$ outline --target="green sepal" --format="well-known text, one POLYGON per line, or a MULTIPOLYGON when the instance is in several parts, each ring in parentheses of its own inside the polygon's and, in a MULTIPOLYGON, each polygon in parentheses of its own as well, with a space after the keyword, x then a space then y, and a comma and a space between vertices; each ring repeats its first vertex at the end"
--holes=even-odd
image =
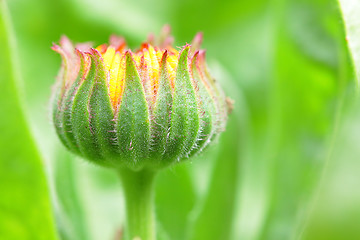
MULTIPOLYGON (((203 76, 203 80, 208 83, 209 86, 211 90, 213 99, 215 103, 216 108, 216 112, 215 114, 216 118, 215 123, 215 133, 219 133, 225 130, 225 126, 227 121, 227 115, 228 117, 227 111, 228 109, 226 103, 226 97, 219 84, 211 75, 208 70, 204 58, 205 60, 205 52, 203 51, 198 55, 201 55, 202 60, 201 69, 203 76)), ((215 134, 211 137, 210 141, 217 137, 217 134, 215 134)))
POLYGON ((66 140, 69 149, 73 152, 78 154, 80 153, 73 131, 73 127, 71 121, 71 114, 72 110, 73 100, 78 90, 81 83, 86 66, 84 53, 80 52, 81 51, 75 50, 79 58, 80 69, 76 79, 73 84, 68 88, 70 89, 65 89, 63 100, 61 104, 61 108, 60 113, 58 117, 61 119, 63 128, 63 134, 66 140))
MULTIPOLYGON (((90 97, 89 105, 90 113, 90 125, 99 148, 106 164, 113 159, 117 149, 114 116, 113 110, 108 92, 107 81, 107 75, 105 71, 105 67, 102 59, 99 52, 91 48, 91 58, 94 63, 96 67, 96 77, 94 80, 92 88, 92 93, 90 97)), ((119 164, 116 161, 115 164, 119 164)))
POLYGON ((53 110, 52 114, 53 122, 54 126, 57 134, 60 140, 64 145, 64 146, 70 150, 72 150, 71 146, 68 142, 65 136, 64 127, 63 129, 64 124, 62 120, 61 114, 62 116, 63 97, 61 93, 61 87, 60 89, 59 84, 58 82, 55 86, 56 91, 53 96, 53 102, 52 100, 53 110))
POLYGON ((126 69, 124 87, 124 91, 121 100, 118 112, 118 116, 116 128, 117 136, 120 152, 119 156, 127 163, 129 168, 136 170, 144 166, 140 161, 144 161, 148 157, 150 142, 150 133, 149 112, 143 87, 131 53, 129 51, 125 53, 126 61, 126 69))
POLYGON ((186 46, 183 50, 180 55, 176 73, 173 102, 171 118, 171 123, 169 136, 167 144, 167 148, 163 158, 166 161, 180 160, 188 156, 194 145, 195 144, 199 129, 199 118, 197 101, 194 88, 190 76, 188 68, 188 60, 189 46, 186 46))
MULTIPOLYGON (((143 56, 140 61, 140 65, 139 72, 140 79, 142 79, 142 83, 145 95, 149 110, 150 118, 152 113, 152 111, 151 110, 154 102, 153 101, 153 93, 151 85, 150 73, 149 72, 152 67, 147 64, 143 56)), ((143 49, 143 51, 147 51, 148 53, 148 49, 143 49)))
POLYGON ((74 98, 73 103, 71 114, 71 121, 73 129, 73 133, 82 156, 91 161, 93 161, 99 164, 103 164, 103 158, 99 149, 96 139, 94 131, 90 123, 90 111, 89 106, 90 96, 94 81, 96 81, 97 75, 96 65, 94 61, 91 61, 91 64, 88 76, 83 80, 74 98))
POLYGON ((214 101, 208 88, 200 75, 199 70, 197 66, 198 56, 199 52, 196 52, 192 59, 191 66, 192 77, 197 87, 196 94, 199 102, 200 130, 197 139, 195 147, 191 152, 189 156, 193 155, 205 148, 210 141, 209 141, 214 133, 214 122, 215 118, 214 118, 216 110, 214 101))
POLYGON ((151 146, 151 158, 153 161, 157 161, 157 164, 162 165, 168 163, 164 161, 158 162, 158 161, 164 153, 166 149, 166 144, 168 135, 170 130, 171 116, 173 98, 172 95, 172 90, 169 76, 168 71, 166 64, 167 56, 167 52, 166 50, 162 57, 160 75, 157 94, 154 107, 153 114, 153 118, 151 122, 151 140, 152 138, 151 146))
POLYGON ((60 46, 56 45, 55 44, 52 48, 52 49, 57 52, 61 55, 63 67, 61 68, 60 72, 57 77, 57 81, 54 87, 55 91, 53 94, 52 105, 53 103, 53 110, 52 114, 53 122, 57 134, 62 143, 69 149, 72 150, 72 148, 67 139, 65 135, 63 119, 62 119, 64 96, 66 76, 67 65, 68 63, 67 57, 64 51, 60 46))

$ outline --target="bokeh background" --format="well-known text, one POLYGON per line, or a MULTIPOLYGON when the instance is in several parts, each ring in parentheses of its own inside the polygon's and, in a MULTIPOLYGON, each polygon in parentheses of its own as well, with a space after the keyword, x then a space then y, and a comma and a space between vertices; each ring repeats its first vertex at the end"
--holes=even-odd
POLYGON ((340 0, 347 28, 347 35, 339 2, 332 0, 226 0, 218 1, 196 0, 173 1, 159 0, 150 1, 142 0, 55 0, 1 0, 0 27, 0 177, 0 239, 53 239, 78 240, 120 239, 124 218, 124 205, 120 182, 114 172, 94 166, 68 153, 56 137, 50 118, 50 99, 54 82, 61 63, 60 57, 49 48, 64 34, 75 42, 92 41, 96 46, 106 42, 112 33, 124 36, 132 49, 144 41, 149 33, 158 34, 165 23, 171 25, 176 47, 189 43, 199 30, 204 34, 203 48, 207 49, 207 60, 211 72, 235 103, 226 131, 215 144, 196 159, 162 172, 156 181, 156 211, 159 240, 221 240, 286 239, 327 240, 360 239, 360 106, 357 95, 356 61, 352 63, 351 56, 357 59, 356 45, 360 40, 358 36, 360 7, 356 0, 340 0))

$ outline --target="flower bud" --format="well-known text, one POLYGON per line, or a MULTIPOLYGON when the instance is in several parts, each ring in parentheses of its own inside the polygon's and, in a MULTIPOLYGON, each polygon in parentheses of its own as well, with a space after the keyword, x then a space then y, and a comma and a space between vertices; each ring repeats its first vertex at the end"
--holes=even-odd
POLYGON ((73 45, 66 37, 61 37, 60 46, 54 45, 52 49, 62 55, 62 65, 54 93, 53 121, 58 135, 65 146, 74 153, 97 164, 118 168, 125 166, 135 170, 146 168, 160 168, 185 159, 201 151, 224 129, 227 118, 227 112, 224 94, 214 79, 210 76, 205 63, 205 51, 198 50, 202 37, 200 33, 196 36, 192 45, 185 45, 179 52, 171 46, 172 38, 165 34, 157 46, 153 46, 154 38, 150 37, 148 42, 144 44, 134 53, 129 50, 122 38, 111 36, 110 43, 93 48, 88 44, 73 45))

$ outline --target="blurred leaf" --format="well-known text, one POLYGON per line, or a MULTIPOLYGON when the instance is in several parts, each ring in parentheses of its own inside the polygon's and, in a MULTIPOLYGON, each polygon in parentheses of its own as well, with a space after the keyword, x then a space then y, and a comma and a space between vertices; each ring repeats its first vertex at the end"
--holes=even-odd
POLYGON ((0 111, 0 130, 1 134, 0 139, 0 187, 1 191, 0 206, 0 239, 42 239, 47 240, 56 239, 56 235, 53 222, 48 191, 43 167, 40 156, 37 150, 29 130, 19 97, 22 96, 18 91, 19 77, 19 67, 16 60, 16 49, 6 6, 4 0, 0 0, 0 44, 2 51, 0 58, 0 87, 2 91, 0 95, 0 102, 1 106, 0 111))
POLYGON ((194 240, 200 239, 215 240, 221 239, 225 240, 230 239, 232 232, 234 212, 236 205, 235 201, 239 187, 238 185, 239 171, 239 163, 238 159, 240 139, 242 135, 239 129, 238 123, 239 121, 238 116, 234 113, 230 118, 227 128, 232 129, 223 133, 219 141, 221 145, 214 165, 209 187, 208 191, 196 217, 188 226, 190 229, 190 235, 189 239, 194 240))
POLYGON ((339 123, 337 118, 343 109, 345 91, 351 84, 351 74, 349 74, 349 64, 344 45, 342 27, 339 23, 340 17, 331 1, 303 1, 291 2, 279 1, 278 9, 273 13, 277 25, 275 33, 275 64, 273 74, 269 113, 271 117, 267 134, 268 142, 265 152, 268 157, 268 192, 269 202, 267 215, 260 238, 265 239, 288 239, 297 237, 306 218, 306 214, 312 194, 316 188, 331 150, 331 140, 339 123), (306 17, 298 17, 299 12, 306 13, 306 17), (328 56, 332 56, 330 62, 328 56), (297 23, 303 21, 302 25, 297 23))
MULTIPOLYGON (((359 92, 352 85, 344 96, 344 107, 339 112, 339 121, 337 137, 333 139, 331 152, 329 161, 324 172, 321 184, 313 205, 313 210, 309 217, 307 226, 304 230, 303 239, 316 240, 360 239, 359 223, 360 199, 359 191, 356 191, 360 179, 358 173, 359 165, 358 156, 359 156, 360 110, 359 92)), ((355 74, 359 82, 360 65, 359 63, 360 57, 359 53, 360 49, 360 23, 358 17, 360 10, 360 4, 358 1, 346 0, 339 1, 343 16, 346 34, 346 41, 350 50, 355 74)), ((342 59, 343 69, 341 76, 350 71, 347 59, 342 59)), ((345 48, 341 53, 346 53, 345 48)))
POLYGON ((360 20, 359 16, 360 12, 360 2, 357 0, 339 0, 339 2, 344 20, 346 33, 346 39, 351 52, 351 54, 355 68, 356 75, 359 83, 360 81, 360 26, 360 20))
POLYGON ((360 166, 359 158, 360 154, 359 142, 360 134, 360 103, 358 100, 356 104, 351 104, 352 109, 342 120, 342 124, 339 128, 338 136, 333 143, 333 152, 331 155, 331 160, 328 165, 322 180, 313 210, 309 218, 308 226, 305 230, 302 239, 311 240, 331 240, 354 239, 360 239, 360 231, 359 227, 360 217, 360 193, 357 189, 360 181, 360 177, 358 173, 360 166))
MULTIPOLYGON (((123 231, 124 225, 125 208, 124 203, 124 198, 119 177, 117 173, 114 169, 106 168, 91 164, 86 160, 77 158, 73 156, 74 176, 75 177, 74 181, 76 193, 79 199, 80 206, 82 209, 76 211, 84 215, 77 219, 84 221, 81 224, 86 227, 87 235, 88 238, 93 240, 102 239, 113 239, 123 231)), ((76 219, 70 219, 75 221, 76 219)))
POLYGON ((59 233, 62 240, 89 240, 88 234, 89 232, 87 229, 83 205, 80 201, 78 194, 79 194, 75 169, 74 162, 75 161, 74 156, 63 149, 60 150, 55 153, 55 161, 54 176, 57 200, 56 208, 57 212, 57 218, 59 233))
POLYGON ((225 132, 221 134, 220 138, 210 147, 214 148, 218 151, 214 153, 212 149, 208 149, 206 153, 199 156, 200 159, 194 159, 200 162, 198 168, 194 173, 194 181, 198 181, 201 179, 198 175, 202 174, 204 170, 208 170, 209 179, 203 195, 200 194, 197 205, 192 214, 192 218, 189 219, 187 232, 187 239, 195 240, 200 239, 215 240, 220 239, 224 240, 231 239, 233 235, 235 214, 238 207, 238 196, 240 192, 240 184, 242 177, 242 155, 247 145, 245 140, 247 135, 246 127, 247 113, 243 100, 242 95, 238 90, 230 77, 218 63, 210 65, 214 77, 219 80, 226 93, 230 101, 234 101, 234 109, 229 117, 225 132), (212 161, 211 169, 206 169, 201 161, 212 161))
MULTIPOLYGON (((181 164, 178 166, 174 166, 173 169, 168 169, 161 172, 160 173, 156 180, 156 217, 159 221, 160 233, 162 232, 168 239, 175 240, 181 240, 185 239, 186 227, 189 214, 193 208, 196 200, 195 191, 189 171, 189 164, 181 164)), ((163 239, 167 238, 162 237, 163 239)))

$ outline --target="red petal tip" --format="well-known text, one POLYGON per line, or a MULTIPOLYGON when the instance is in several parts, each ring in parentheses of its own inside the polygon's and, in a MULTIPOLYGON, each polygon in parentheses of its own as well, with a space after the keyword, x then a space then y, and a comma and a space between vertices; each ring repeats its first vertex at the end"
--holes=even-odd
POLYGON ((60 46, 54 43, 53 44, 51 47, 51 49, 57 52, 59 52, 61 48, 60 46))
POLYGON ((153 44, 155 40, 155 37, 153 33, 150 33, 147 38, 147 42, 153 44))
POLYGON ((192 49, 194 50, 196 50, 200 49, 201 43, 202 45, 203 38, 203 34, 204 33, 200 32, 196 34, 192 42, 192 49))
POLYGON ((166 48, 162 56, 161 61, 162 62, 166 61, 168 53, 168 49, 167 51, 166 48))
POLYGON ((170 34, 171 32, 171 26, 169 24, 165 24, 163 27, 161 32, 166 35, 170 34))
POLYGON ((129 49, 125 51, 125 56, 131 57, 132 59, 133 55, 133 54, 131 50, 129 49))
POLYGON ((113 34, 112 36, 111 34, 109 41, 110 45, 114 46, 115 49, 120 48, 125 45, 126 45, 126 42, 124 38, 113 34))
POLYGON ((93 44, 91 42, 88 42, 84 43, 80 43, 75 45, 75 49, 77 49, 84 52, 88 52, 92 46, 93 44))
POLYGON ((195 50, 195 54, 194 52, 193 58, 197 58, 199 55, 200 51, 198 49, 196 52, 195 50))

